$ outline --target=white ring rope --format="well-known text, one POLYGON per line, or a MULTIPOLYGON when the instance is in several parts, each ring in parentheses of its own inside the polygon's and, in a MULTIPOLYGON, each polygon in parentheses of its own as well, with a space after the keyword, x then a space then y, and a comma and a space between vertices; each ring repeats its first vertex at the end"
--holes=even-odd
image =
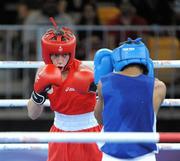
MULTIPOLYGON (((15 144, 9 143, 11 144, 0 144, 0 151, 7 150, 48 150, 48 144, 27 144, 29 143, 23 144, 15 144)), ((180 143, 158 143, 157 145, 159 150, 180 150, 180 143)))
MULTIPOLYGON (((27 106, 28 100, 30 99, 0 99, 0 107, 16 107, 23 106, 27 106)), ((176 107, 180 106, 180 99, 165 99, 161 106, 169 107, 170 106, 178 106, 176 107)), ((44 104, 46 106, 50 106, 50 104, 49 100, 46 100, 44 104)))
POLYGON ((94 132, 86 133, 88 132, 62 132, 64 133, 55 132, 49 133, 51 132, 0 132, 0 143, 39 143, 58 142, 77 142, 81 143, 100 142, 120 142, 133 143, 137 142, 142 143, 158 143, 160 139, 160 134, 158 133, 145 133, 141 132, 133 133, 125 132, 121 133, 109 132, 104 133, 94 132))
POLYGON ((47 150, 48 148, 48 144, 26 144, 28 143, 24 144, 13 144, 9 143, 11 144, 0 144, 0 151, 7 150, 47 150))
POLYGON ((15 144, 9 143, 11 144, 0 144, 0 151, 5 150, 47 150, 48 148, 48 144, 26 144, 28 143, 24 144, 15 144))
MULTIPOLYGON (((0 61, 0 68, 4 68, 8 69, 9 68, 13 69, 20 68, 37 68, 43 65, 44 63, 41 61, 0 61)), ((154 66, 156 68, 180 68, 180 60, 153 60, 154 66)), ((83 63, 89 66, 93 67, 93 61, 83 61, 83 63)))
POLYGON ((158 146, 159 150, 180 150, 180 143, 161 143, 157 144, 158 146))
POLYGON ((61 142, 82 143, 100 142, 102 143, 106 142, 117 143, 180 143, 180 133, 176 132, 177 133, 168 132, 164 133, 164 132, 157 133, 149 132, 88 132, 90 133, 84 132, 33 132, 0 132, 0 143, 38 143, 61 142))

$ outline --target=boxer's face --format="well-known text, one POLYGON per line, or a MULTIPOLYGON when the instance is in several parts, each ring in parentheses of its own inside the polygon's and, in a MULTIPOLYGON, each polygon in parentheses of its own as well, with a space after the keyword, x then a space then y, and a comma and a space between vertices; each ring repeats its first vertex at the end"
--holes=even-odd
POLYGON ((51 57, 52 63, 58 67, 63 69, 67 64, 70 58, 70 54, 65 53, 63 54, 51 54, 51 57))

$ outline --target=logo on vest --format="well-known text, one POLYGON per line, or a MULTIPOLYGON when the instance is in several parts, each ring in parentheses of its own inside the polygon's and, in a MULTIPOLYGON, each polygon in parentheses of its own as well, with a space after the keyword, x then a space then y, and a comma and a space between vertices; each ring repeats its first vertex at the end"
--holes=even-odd
POLYGON ((65 92, 74 92, 75 90, 75 88, 67 87, 65 90, 65 92))

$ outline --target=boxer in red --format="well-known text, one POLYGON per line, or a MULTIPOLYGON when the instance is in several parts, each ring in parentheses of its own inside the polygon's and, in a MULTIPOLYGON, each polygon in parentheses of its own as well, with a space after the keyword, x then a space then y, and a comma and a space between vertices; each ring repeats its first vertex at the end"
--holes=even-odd
MULTIPOLYGON (((83 64, 80 60, 75 59, 76 38, 70 29, 66 28, 56 29, 57 30, 52 29, 46 32, 42 37, 42 56, 44 61, 46 65, 38 69, 35 80, 34 84, 34 88, 30 99, 27 106, 28 114, 31 119, 35 119, 39 117, 43 110, 43 104, 47 97, 50 102, 50 106, 51 110, 55 112, 54 123, 49 132, 98 132, 102 129, 97 123, 94 117, 94 109, 96 101, 96 97, 94 79, 93 73, 91 69, 83 64)), ((52 142, 54 143, 49 143, 48 154, 48 161, 100 161, 102 156, 102 155, 95 143, 85 144, 87 143, 56 143, 52 142)))

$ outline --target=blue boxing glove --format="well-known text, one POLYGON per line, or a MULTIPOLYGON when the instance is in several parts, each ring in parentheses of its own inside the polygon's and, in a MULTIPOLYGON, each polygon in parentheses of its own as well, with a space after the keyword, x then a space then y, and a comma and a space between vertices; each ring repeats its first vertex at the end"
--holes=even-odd
POLYGON ((112 54, 112 50, 105 48, 99 50, 95 53, 94 62, 94 74, 95 84, 99 84, 98 83, 102 76, 103 76, 113 71, 113 67, 111 55, 112 54))

